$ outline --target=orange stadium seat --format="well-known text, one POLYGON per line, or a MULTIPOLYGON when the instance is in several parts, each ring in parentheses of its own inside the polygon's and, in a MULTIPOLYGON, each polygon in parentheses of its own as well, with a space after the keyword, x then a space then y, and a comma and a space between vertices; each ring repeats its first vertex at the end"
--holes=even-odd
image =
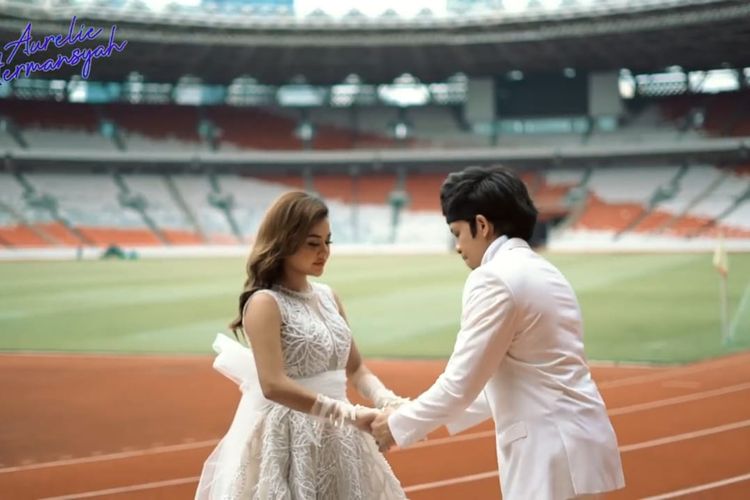
POLYGON ((172 137, 191 142, 199 142, 200 138, 197 131, 198 127, 198 114, 196 108, 190 106, 160 105, 107 104, 104 108, 105 115, 113 118, 120 127, 128 131, 137 133, 150 138, 161 139, 172 137))
POLYGON ((419 173, 408 175, 406 179, 406 190, 410 198, 410 202, 408 209, 415 211, 441 211, 439 193, 446 176, 442 173, 419 173))
POLYGON ((27 227, 23 226, 9 226, 4 227, 0 227, 0 240, 6 242, 11 246, 18 247, 40 247, 49 246, 49 243, 44 240, 27 227))
POLYGON ((162 229, 163 234, 170 243, 174 245, 199 245, 204 243, 198 234, 186 231, 178 230, 162 229))
POLYGON ((3 113, 13 118, 16 123, 22 127, 59 128, 64 129, 80 129, 95 133, 99 131, 99 120, 92 105, 51 101, 19 100, 8 100, 4 99, 2 103, 3 113))
POLYGON ((274 183, 286 185, 291 189, 300 190, 305 190, 305 185, 303 177, 299 175, 254 175, 248 177, 274 183))
POLYGON ((377 204, 386 203, 389 199, 391 193, 396 186, 396 177, 392 174, 367 174, 359 177, 359 192, 358 197, 360 203, 377 204))
POLYGON ((241 148, 279 150, 298 150, 303 148, 302 141, 294 135, 296 124, 295 120, 277 115, 264 110, 249 108, 222 107, 205 107, 206 116, 216 124, 221 131, 220 140, 234 145, 241 148))
POLYGON ((350 204, 353 200, 353 196, 354 192, 353 187, 353 177, 347 174, 341 174, 339 175, 319 175, 314 177, 313 182, 316 191, 325 199, 333 199, 350 204))
POLYGON ((665 212, 656 210, 651 212, 642 220, 638 224, 633 230, 640 233, 644 233, 651 232, 660 227, 672 218, 672 214, 665 212))
POLYGON ((561 184, 559 185, 554 185, 542 184, 531 196, 536 206, 539 211, 554 211, 565 210, 565 199, 568 193, 574 186, 561 184))
POLYGON ((208 236, 209 243, 215 244, 226 245, 235 245, 239 242, 235 237, 231 235, 217 234, 212 234, 208 236))
POLYGON ((643 206, 636 203, 624 203, 610 204, 603 201, 594 195, 590 195, 584 213, 576 224, 576 228, 584 229, 622 231, 639 215, 643 212, 643 206))
POLYGON ((35 226, 51 236, 61 244, 68 246, 77 246, 81 243, 78 237, 60 222, 55 223, 39 224, 35 226))
POLYGON ((667 229, 667 233, 679 236, 688 236, 711 223, 711 219, 702 217, 688 216, 683 216, 671 227, 667 229))
POLYGON ((153 233, 147 229, 129 229, 81 227, 77 229, 90 241, 94 244, 100 246, 106 246, 111 244, 149 246, 163 244, 153 233))

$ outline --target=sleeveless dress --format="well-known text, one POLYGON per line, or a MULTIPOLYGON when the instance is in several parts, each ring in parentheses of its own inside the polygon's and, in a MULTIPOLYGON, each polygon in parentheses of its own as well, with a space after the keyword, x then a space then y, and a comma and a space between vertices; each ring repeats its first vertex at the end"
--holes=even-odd
MULTIPOLYGON (((264 399, 260 391, 251 350, 220 334, 214 346, 220 353, 213 366, 237 382, 244 393, 230 430, 205 463, 195 499, 312 500, 389 500, 406 498, 401 486, 371 436, 348 425, 338 428, 320 419, 264 399)), ((345 369, 351 346, 351 331, 339 312, 332 291, 325 285, 315 283, 308 292, 297 292, 279 286, 256 292, 271 295, 277 303, 281 314, 281 344, 286 374, 310 390, 338 399, 346 400, 346 380, 345 369)))

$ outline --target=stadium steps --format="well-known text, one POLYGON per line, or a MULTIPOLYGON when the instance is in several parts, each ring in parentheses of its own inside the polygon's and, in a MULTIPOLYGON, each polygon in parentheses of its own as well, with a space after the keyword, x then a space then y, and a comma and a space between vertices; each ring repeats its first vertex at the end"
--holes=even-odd
POLYGON ((78 240, 80 244, 91 246, 96 243, 92 240, 78 228, 74 227, 68 220, 64 218, 55 210, 53 215, 56 221, 62 224, 62 226, 78 240))
POLYGON ((40 237, 31 227, 27 226, 18 225, 13 227, 0 227, 0 244, 10 248, 15 247, 44 247, 49 246, 48 242, 40 237))
POLYGON ((42 231, 58 241, 61 246, 76 246, 80 245, 80 241, 69 229, 59 222, 50 222, 52 223, 40 224, 34 224, 33 227, 42 231))
POLYGON ((531 196, 536 207, 540 213, 552 214, 566 216, 569 212, 569 204, 567 200, 570 191, 575 186, 568 184, 545 184, 543 183, 531 196))
POLYGON ((125 208, 136 210, 147 227, 160 242, 165 245, 169 245, 172 243, 165 234, 150 216, 147 212, 148 200, 141 194, 133 192, 127 184, 124 178, 119 173, 113 173, 113 182, 118 186, 118 202, 125 208))
POLYGON ((566 195, 566 204, 570 209, 567 216, 560 223, 555 229, 561 233, 567 229, 575 227, 579 222, 585 213, 589 200, 592 195, 588 191, 587 187, 593 172, 593 168, 589 167, 584 172, 580 179, 579 183, 575 186, 571 186, 566 195))
POLYGON ((108 115, 105 110, 100 107, 96 108, 96 110, 100 125, 100 130, 103 135, 112 141, 115 147, 119 151, 125 151, 128 149, 124 137, 116 120, 108 115))
POLYGON ((17 124, 15 120, 11 116, 4 115, 0 116, 0 120, 4 125, 4 131, 17 145, 23 149, 27 149, 29 146, 28 142, 23 136, 21 129, 17 124))
MULTIPOLYGON (((58 212, 58 202, 56 198, 48 194, 40 194, 31 182, 23 176, 20 172, 15 172, 14 176, 24 189, 24 197, 28 205, 36 206, 49 213, 53 221, 62 226, 62 230, 67 236, 71 236, 76 245, 92 245, 93 243, 89 238, 76 228, 64 217, 58 212)), ((34 229, 39 232, 39 227, 34 229)), ((58 241, 63 241, 58 237, 58 241)))
POLYGON ((592 195, 588 194, 576 201, 570 206, 570 210, 567 217, 556 227, 556 230, 560 232, 564 231, 569 228, 575 227, 584 215, 588 202, 588 198, 592 195))
POLYGON ((640 226, 653 214, 660 203, 673 198, 679 190, 679 185, 680 181, 687 171, 688 167, 684 165, 679 168, 675 174, 666 185, 661 185, 657 186, 650 199, 648 204, 640 215, 636 216, 631 223, 616 235, 616 238, 621 237, 624 233, 633 231, 640 226))
MULTIPOLYGON (((60 241, 42 229, 29 224, 22 214, 19 213, 11 206, 0 200, 0 209, 11 215, 19 223, 12 235, 7 233, 4 237, 0 234, 0 244, 7 246, 15 246, 18 244, 31 243, 37 245, 60 245, 60 241), (13 236, 21 236, 19 240, 13 236)), ((11 228, 3 228, 7 231, 11 228)))
POLYGON ((98 126, 98 134, 110 141, 115 148, 120 151, 124 151, 126 149, 122 135, 119 130, 118 124, 113 118, 109 117, 103 107, 98 105, 92 105, 96 118, 98 126))
POLYGON ((720 222, 742 205, 745 201, 750 199, 750 183, 744 192, 734 200, 732 204, 712 220, 697 229, 693 233, 688 234, 688 238, 693 238, 702 235, 713 227, 719 226, 720 222))
POLYGON ((645 219, 649 216, 653 209, 653 206, 649 205, 643 207, 641 212, 635 215, 635 216, 628 224, 618 231, 615 235, 615 239, 621 238, 623 234, 630 232, 636 227, 645 219))
POLYGON ((182 211, 200 239, 201 243, 208 243, 208 239, 206 236, 205 232, 198 222, 197 218, 188 205, 176 185, 171 175, 165 174, 164 177, 166 184, 170 194, 177 205, 182 211))
POLYGON ((3 237, 3 232, 4 232, 1 228, 0 230, 0 246, 7 247, 12 247, 15 246, 3 237))
POLYGON ((660 234, 675 227, 680 224, 680 222, 686 218, 691 209, 708 196, 723 182, 728 174, 725 172, 716 177, 713 182, 691 200, 681 212, 675 215, 653 231, 654 234, 660 234))
POLYGON ((223 213, 238 243, 243 243, 244 238, 232 211, 235 203, 232 193, 222 192, 218 177, 212 173, 209 176, 209 181, 212 188, 208 199, 210 204, 215 207, 223 213))
POLYGON ((662 191, 663 197, 654 201, 647 214, 631 228, 632 232, 647 233, 652 232, 664 225, 672 218, 671 214, 665 211, 659 210, 659 206, 664 201, 675 198, 680 189, 680 184, 683 178, 689 169, 688 165, 682 165, 678 170, 676 174, 670 181, 668 185, 671 192, 662 191))

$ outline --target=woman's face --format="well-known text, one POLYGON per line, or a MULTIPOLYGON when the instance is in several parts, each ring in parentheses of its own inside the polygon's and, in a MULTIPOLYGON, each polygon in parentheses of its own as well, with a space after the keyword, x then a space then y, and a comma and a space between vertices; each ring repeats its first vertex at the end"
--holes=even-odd
POLYGON ((286 259, 285 264, 288 269, 296 273, 318 277, 322 275, 324 270, 325 265, 330 255, 331 236, 329 220, 326 218, 313 226, 306 237, 301 246, 295 253, 286 259))

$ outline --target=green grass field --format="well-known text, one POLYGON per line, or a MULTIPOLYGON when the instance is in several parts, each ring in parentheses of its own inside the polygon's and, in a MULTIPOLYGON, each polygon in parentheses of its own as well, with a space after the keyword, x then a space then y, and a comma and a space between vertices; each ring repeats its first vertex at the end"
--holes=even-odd
MULTIPOLYGON (((0 263, 0 350, 190 353, 209 353, 214 333, 224 330, 235 313, 237 297, 243 278, 244 259, 215 259, 0 263)), ((683 362, 750 348, 750 303, 741 313, 734 344, 724 347, 721 342, 718 298, 719 280, 708 254, 676 254, 668 255, 548 255, 568 277, 579 296, 585 319, 587 353, 592 360, 683 362)), ((468 271, 456 256, 365 257, 334 256, 322 280, 334 287, 344 302, 360 351, 371 357, 445 357, 451 352, 458 323, 461 290, 468 271)), ((734 315, 746 285, 750 284, 750 254, 731 254, 730 297, 734 315)))

